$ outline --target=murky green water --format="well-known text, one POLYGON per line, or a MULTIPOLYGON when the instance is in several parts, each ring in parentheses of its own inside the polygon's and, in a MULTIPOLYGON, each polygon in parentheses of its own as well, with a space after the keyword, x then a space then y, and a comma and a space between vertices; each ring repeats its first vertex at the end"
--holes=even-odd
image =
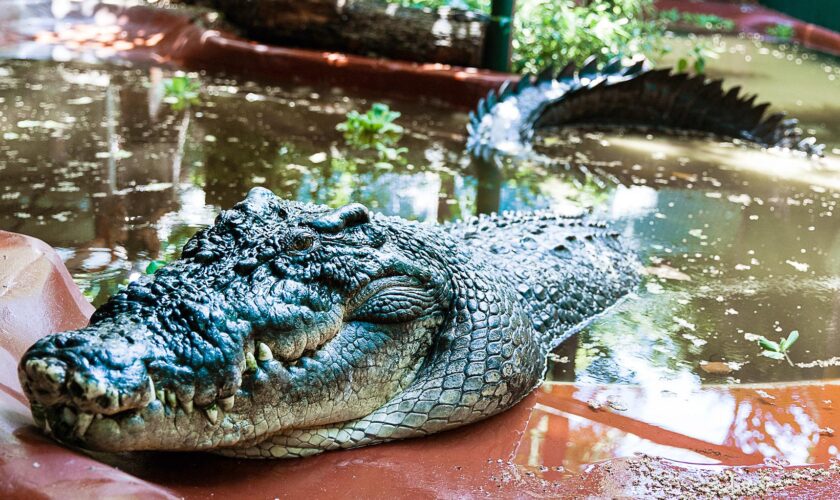
POLYGON ((142 274, 151 260, 172 258, 186 239, 258 184, 284 197, 335 205, 357 200, 378 211, 426 221, 452 220, 478 212, 583 205, 613 222, 639 252, 651 274, 639 292, 558 350, 551 374, 557 380, 638 383, 762 382, 837 377, 840 348, 840 189, 840 68, 829 59, 734 39, 716 40, 720 58, 711 62, 710 74, 741 84, 796 116, 828 146, 829 158, 819 163, 788 155, 694 139, 572 132, 541 137, 539 149, 557 160, 553 165, 513 162, 499 170, 473 166, 463 152, 466 115, 413 102, 365 97, 330 88, 263 87, 253 83, 202 78, 202 104, 186 112, 172 110, 163 99, 164 72, 62 63, 7 61, 0 66, 0 228, 33 235, 57 247, 75 279, 94 303, 102 303, 119 285, 142 274), (376 99, 403 113, 405 162, 380 163, 372 154, 351 151, 335 128, 349 109, 367 109, 376 99), (794 365, 761 356, 753 335, 775 338, 796 328, 802 335, 789 354, 794 365), (582 174, 577 166, 586 164, 591 175, 582 174))

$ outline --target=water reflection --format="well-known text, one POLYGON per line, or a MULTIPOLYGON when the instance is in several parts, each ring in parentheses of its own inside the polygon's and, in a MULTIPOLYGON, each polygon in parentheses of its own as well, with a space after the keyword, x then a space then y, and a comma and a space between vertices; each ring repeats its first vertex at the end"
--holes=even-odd
POLYGON ((833 433, 839 423, 833 406, 840 395, 840 386, 833 382, 829 384, 761 386, 701 386, 690 383, 668 384, 667 388, 648 386, 600 386, 561 384, 545 384, 539 391, 524 434, 515 452, 514 463, 551 470, 559 466, 573 471, 591 463, 615 457, 643 453, 696 464, 750 465, 770 463, 798 465, 824 463, 838 458, 840 441, 833 433))

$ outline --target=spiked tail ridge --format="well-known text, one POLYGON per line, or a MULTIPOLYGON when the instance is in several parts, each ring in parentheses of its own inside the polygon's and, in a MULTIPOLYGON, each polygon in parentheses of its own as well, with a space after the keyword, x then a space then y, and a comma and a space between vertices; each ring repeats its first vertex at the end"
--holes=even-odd
POLYGON ((475 155, 486 159, 497 154, 516 156, 529 152, 535 131, 546 128, 582 126, 638 128, 692 132, 751 142, 762 147, 792 150, 815 156, 822 156, 823 145, 817 144, 814 137, 804 137, 796 119, 786 118, 783 113, 765 114, 769 103, 755 104, 756 96, 743 95, 739 86, 724 91, 722 80, 709 80, 704 77, 672 72, 671 68, 654 70, 646 60, 640 57, 626 63, 615 57, 599 68, 595 58, 591 56, 580 68, 572 63, 557 71, 550 67, 537 75, 526 75, 517 83, 507 82, 481 99, 475 111, 470 113, 468 150, 475 155))

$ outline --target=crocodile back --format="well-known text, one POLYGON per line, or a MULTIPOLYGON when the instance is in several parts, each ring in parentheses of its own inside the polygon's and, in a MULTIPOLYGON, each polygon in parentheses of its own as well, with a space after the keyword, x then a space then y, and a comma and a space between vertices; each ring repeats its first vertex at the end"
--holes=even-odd
POLYGON ((497 276, 515 290, 531 320, 535 332, 543 348, 551 349, 574 333, 577 327, 606 309, 633 289, 639 282, 639 265, 637 257, 618 239, 619 233, 607 227, 603 222, 592 220, 582 215, 565 215, 545 211, 484 216, 445 226, 452 236, 459 239, 490 266, 498 270, 497 276))

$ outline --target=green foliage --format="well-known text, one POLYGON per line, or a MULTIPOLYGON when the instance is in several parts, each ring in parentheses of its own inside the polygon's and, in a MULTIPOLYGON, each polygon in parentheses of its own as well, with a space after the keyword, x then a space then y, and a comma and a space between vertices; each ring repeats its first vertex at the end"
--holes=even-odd
MULTIPOLYGON (((573 0, 519 0, 514 18, 512 67, 514 71, 535 73, 550 64, 563 65, 572 61, 580 63, 592 54, 605 59, 616 54, 655 53, 664 32, 663 23, 654 15, 653 0, 591 0, 584 3, 573 0)), ((490 0, 387 0, 405 6, 415 6, 436 8, 445 6, 464 7, 489 13, 490 0)))
POLYGON ((514 20, 513 69, 519 72, 526 71, 534 73, 551 64, 560 65, 573 61, 580 63, 592 54, 605 59, 616 54, 654 53, 660 45, 663 31, 662 24, 652 14, 652 0, 594 0, 582 6, 571 0, 531 0, 521 2, 514 20))
MULTIPOLYGON (((548 65, 560 66, 573 61, 579 64, 591 55, 599 56, 603 60, 617 54, 644 54, 656 57, 668 51, 663 42, 666 25, 681 23, 708 30, 731 31, 736 29, 736 23, 731 19, 709 14, 682 12, 675 8, 655 14, 652 0, 594 0, 583 2, 572 0, 519 0, 514 18, 512 67, 514 71, 536 73, 548 65)), ((677 71, 704 74, 708 60, 718 56, 703 44, 698 44, 677 60, 677 71)), ((488 12, 490 0, 389 0, 407 6, 439 7, 446 6, 464 7, 488 12)), ((768 28, 767 34, 786 40, 793 36, 793 28, 787 25, 775 25, 768 28)))
POLYGON ((402 147, 396 148, 387 146, 381 143, 377 143, 375 146, 379 160, 377 164, 378 168, 391 168, 393 163, 405 164, 407 160, 403 157, 408 152, 408 148, 402 147))
POLYGON ((793 37, 795 33, 794 27, 790 25, 784 24, 774 24, 766 28, 765 33, 768 35, 783 41, 790 41, 793 37))
POLYGON ((736 26, 735 22, 731 19, 721 17, 713 14, 698 14, 684 13, 682 17, 685 22, 710 30, 719 31, 731 31, 735 30, 736 26))
POLYGON ((677 9, 668 9, 670 10, 660 11, 660 18, 664 21, 668 23, 678 23, 682 18, 682 13, 677 9))
POLYGON ((374 103, 369 111, 363 114, 354 110, 347 113, 345 121, 337 125, 336 130, 343 132, 345 141, 347 145, 359 151, 370 150, 375 150, 381 163, 404 162, 402 155, 407 152, 406 148, 400 148, 394 147, 404 134, 403 127, 393 122, 402 115, 398 112, 392 111, 387 105, 380 103, 374 103))
POLYGON ((691 47, 689 51, 678 59, 676 65, 677 72, 688 72, 692 71, 696 74, 704 74, 708 59, 715 59, 719 56, 705 43, 696 43, 691 47))
POLYGON ((177 111, 185 109, 200 103, 200 81, 187 75, 177 75, 164 81, 165 97, 165 101, 171 105, 172 109, 177 111))
POLYGON ((732 31, 736 29, 736 24, 732 19, 726 18, 711 14, 681 12, 676 9, 671 9, 660 13, 660 18, 664 21, 671 24, 682 23, 703 29, 717 31, 732 31))
POLYGON ((786 359, 792 364, 788 356, 788 352, 790 348, 799 338, 799 332, 795 330, 789 334, 787 338, 781 338, 778 343, 770 340, 762 336, 758 337, 757 341, 759 345, 763 350, 761 354, 766 357, 774 359, 786 359))

